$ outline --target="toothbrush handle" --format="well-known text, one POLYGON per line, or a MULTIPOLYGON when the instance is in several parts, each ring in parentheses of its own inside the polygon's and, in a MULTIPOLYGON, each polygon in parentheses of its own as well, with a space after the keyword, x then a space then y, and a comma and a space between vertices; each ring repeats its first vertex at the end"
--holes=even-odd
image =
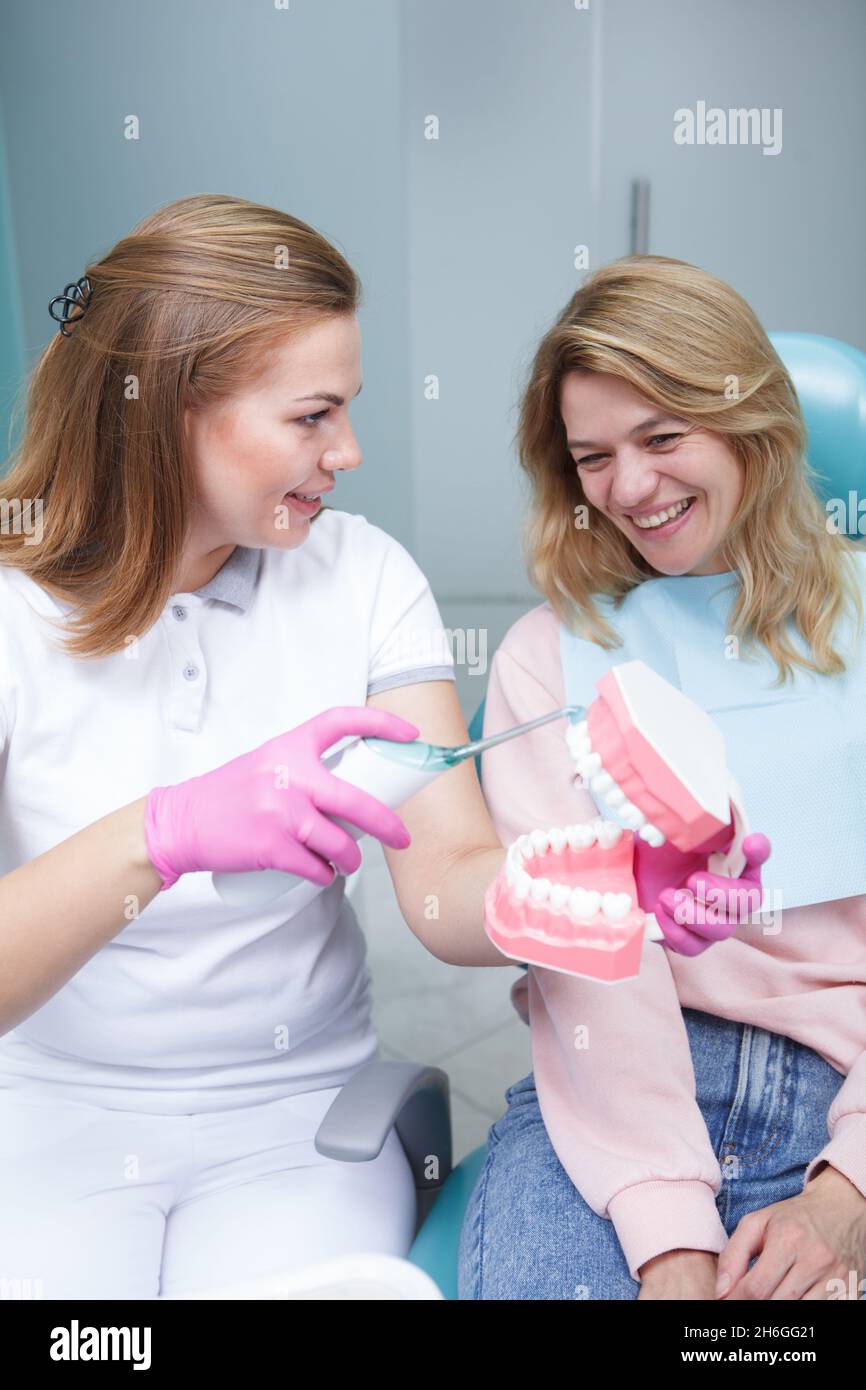
MULTIPOLYGON (((435 778, 441 769, 423 771, 395 762, 371 748, 367 740, 360 738, 343 748, 323 758, 323 764, 330 772, 371 795, 390 807, 396 809, 435 778)), ((325 889, 297 875, 271 869, 266 870, 238 873, 217 872, 212 875, 213 885, 222 902, 234 907, 259 906, 291 894, 291 908, 293 914, 325 889)), ((357 841, 365 834, 360 828, 337 817, 330 818, 357 841)))

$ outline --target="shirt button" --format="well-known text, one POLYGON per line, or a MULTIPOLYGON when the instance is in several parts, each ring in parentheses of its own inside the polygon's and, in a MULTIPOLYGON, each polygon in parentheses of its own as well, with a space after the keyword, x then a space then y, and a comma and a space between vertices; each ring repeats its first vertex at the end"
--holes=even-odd
POLYGON ((172 610, 173 615, 177 621, 184 621, 187 617, 187 610, 183 606, 175 605, 172 610))
POLYGON ((188 663, 184 668, 183 673, 185 678, 189 681, 193 681, 197 679, 199 674, 199 669, 194 663, 188 663))

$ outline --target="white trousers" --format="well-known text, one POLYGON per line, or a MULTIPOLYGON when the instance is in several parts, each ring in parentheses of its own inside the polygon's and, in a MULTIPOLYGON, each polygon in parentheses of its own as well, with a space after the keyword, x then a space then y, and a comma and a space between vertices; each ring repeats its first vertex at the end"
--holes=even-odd
POLYGON ((28 1296, 49 1299, 135 1299, 200 1297, 210 1290, 297 1272, 312 1263, 360 1252, 406 1256, 414 1234, 415 1196, 408 1160, 393 1130, 376 1160, 349 1164, 318 1155, 313 1144, 314 1133, 340 1087, 296 1095, 267 1104, 180 1116, 106 1109, 17 1084, 0 1092, 0 1298, 28 1296))

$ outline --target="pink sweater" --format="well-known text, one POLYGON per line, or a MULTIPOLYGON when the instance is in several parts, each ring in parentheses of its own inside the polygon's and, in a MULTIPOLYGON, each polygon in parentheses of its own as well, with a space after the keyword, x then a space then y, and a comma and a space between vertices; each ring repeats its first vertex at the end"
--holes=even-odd
MULTIPOLYGON (((719 1252, 728 1240, 713 1200, 723 1180, 695 1094, 695 1078, 681 1007, 689 1007, 785 1035, 815 1050, 846 1078, 828 1112, 828 1143, 810 1162, 804 1181, 829 1162, 866 1195, 866 895, 787 911, 782 930, 768 933, 747 925, 697 958, 686 958, 654 942, 645 942, 640 977, 610 986, 531 966, 512 987, 512 1001, 530 1028, 535 1083, 549 1138, 565 1170, 593 1211, 612 1220, 633 1277, 649 1258, 678 1247, 719 1252), (575 1049, 574 1029, 587 1025, 590 1047, 575 1049)), ((499 836, 507 846, 523 831, 593 819, 598 813, 588 791, 576 787, 560 721, 485 753, 482 770, 485 795, 499 836)), ((485 735, 531 719, 566 704, 560 659, 558 619, 545 603, 513 624, 492 663, 486 707, 485 735)))

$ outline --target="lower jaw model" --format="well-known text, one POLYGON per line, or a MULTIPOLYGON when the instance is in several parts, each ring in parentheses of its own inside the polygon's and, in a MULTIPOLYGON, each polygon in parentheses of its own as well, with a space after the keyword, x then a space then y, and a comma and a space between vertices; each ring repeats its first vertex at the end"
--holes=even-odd
POLYGON ((641 662, 636 660, 613 667, 597 684, 598 695, 581 723, 568 726, 566 740, 577 773, 602 803, 615 812, 622 824, 601 816, 591 822, 531 831, 519 837, 508 850, 504 867, 485 894, 485 931, 503 954, 520 962, 609 982, 637 976, 647 927, 655 940, 664 939, 653 915, 640 908, 634 870, 635 835, 655 849, 670 841, 680 852, 692 852, 732 823, 733 841, 724 860, 716 856, 715 871, 737 875, 741 866, 740 846, 747 829, 740 793, 727 768, 722 733, 703 709, 641 662))

